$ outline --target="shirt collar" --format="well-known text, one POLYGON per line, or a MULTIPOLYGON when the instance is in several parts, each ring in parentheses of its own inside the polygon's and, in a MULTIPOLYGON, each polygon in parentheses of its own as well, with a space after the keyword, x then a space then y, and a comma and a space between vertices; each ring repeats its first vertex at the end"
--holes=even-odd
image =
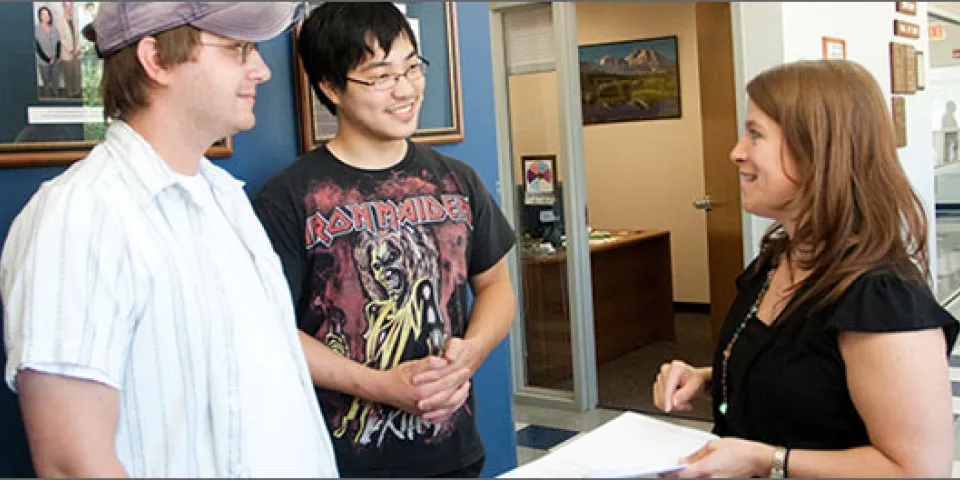
MULTIPOLYGON (((142 136, 126 123, 120 120, 112 121, 107 131, 105 144, 111 147, 116 158, 122 159, 143 188, 144 200, 148 202, 169 187, 179 182, 171 168, 142 136)), ((222 169, 214 165, 205 156, 200 159, 199 171, 218 193, 225 193, 244 186, 244 182, 238 180, 222 169)))

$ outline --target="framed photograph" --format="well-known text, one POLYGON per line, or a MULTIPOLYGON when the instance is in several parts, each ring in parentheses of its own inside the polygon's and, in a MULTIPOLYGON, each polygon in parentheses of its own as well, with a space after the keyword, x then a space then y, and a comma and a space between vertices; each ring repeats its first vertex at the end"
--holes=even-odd
POLYGON ((556 155, 521 155, 521 161, 523 168, 524 192, 524 205, 553 205, 556 201, 556 155))
POLYGON ((895 3, 896 11, 908 15, 917 15, 917 1, 911 1, 903 2, 899 1, 895 3))
MULTIPOLYGON (((0 101, 0 168, 67 164, 84 157, 92 147, 104 139, 106 128, 99 88, 103 62, 97 57, 94 45, 79 33, 96 15, 99 2, 0 2, 0 37, 5 48, 5 55, 0 56, 0 101)), ((228 138, 219 142, 206 153, 211 157, 223 157, 232 155, 232 141, 228 138)))
POLYGON ((640 120, 671 119, 681 118, 681 99, 676 36, 662 37, 603 44, 579 46, 579 56, 583 125, 640 120))
POLYGON ((838 38, 826 37, 822 37, 822 58, 827 59, 846 59, 846 49, 845 40, 838 38))
MULTIPOLYGON (((403 2, 396 4, 407 17, 418 40, 421 55, 430 63, 425 78, 426 82, 418 127, 411 140, 429 144, 458 143, 464 138, 456 7, 455 2, 403 2)), ((297 51, 295 39, 293 55, 295 59, 299 125, 302 153, 311 150, 320 143, 332 137, 337 131, 337 120, 318 99, 314 87, 310 85, 297 51)), ((308 10, 313 8, 323 2, 309 2, 308 10)), ((298 26, 295 35, 301 34, 298 26)))

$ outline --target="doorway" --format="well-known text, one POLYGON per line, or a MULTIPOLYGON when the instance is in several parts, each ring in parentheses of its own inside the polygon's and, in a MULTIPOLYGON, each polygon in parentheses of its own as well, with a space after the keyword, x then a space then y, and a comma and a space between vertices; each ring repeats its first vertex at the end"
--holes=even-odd
POLYGON ((583 212, 581 224, 564 217, 566 263, 549 270, 531 267, 530 253, 519 248, 514 268, 520 307, 511 340, 517 403, 529 403, 532 393, 555 392, 571 409, 588 409, 598 405, 653 413, 649 389, 660 363, 679 357, 697 365, 710 362, 717 330, 735 293, 734 279, 743 268, 743 243, 737 172, 727 159, 738 133, 730 3, 701 2, 682 4, 611 2, 574 4, 526 4, 500 8, 492 3, 495 85, 498 91, 502 186, 505 211, 513 212, 518 232, 530 231, 524 210, 528 190, 518 180, 526 175, 524 160, 548 159, 564 146, 579 143, 580 156, 560 152, 555 163, 563 216, 583 212), (679 55, 680 117, 583 126, 580 46, 666 36, 675 36, 679 55), (520 26, 528 47, 537 37, 556 58, 551 68, 537 63, 544 59, 532 54, 524 66, 510 48, 510 32, 520 26), (659 31, 637 29, 638 20, 622 9, 658 10, 661 16, 683 18, 686 31, 665 31, 666 19, 658 22, 659 31), (540 381, 536 369, 549 369, 544 358, 564 364, 567 381, 540 381), (532 328, 543 323, 544 296, 560 310, 556 327, 532 328), (695 187, 678 193, 677 172, 682 168, 694 177, 695 187), (655 212, 664 218, 641 218, 640 207, 647 207, 656 198, 654 209, 675 208, 679 213, 655 212), (549 25, 535 35, 533 10, 550 11, 549 25), (695 235, 671 222, 682 216, 700 227, 695 235), (588 22, 602 23, 605 37, 590 32, 588 22), (690 281, 690 263, 699 263, 700 277, 690 281), (629 180, 662 175, 647 186, 629 180), (683 248, 697 242, 701 253, 692 256, 683 248), (675 197, 665 206, 657 187, 675 197), (588 238, 571 239, 573 231, 588 238), (621 392, 605 392, 611 384, 621 392), (691 331, 696 345, 688 347, 691 331), (619 395, 632 401, 610 400, 619 395), (674 146, 656 151, 672 140, 674 146), (617 25, 633 30, 616 32, 617 25))
POLYGON ((514 251, 510 268, 519 302, 510 338, 515 402, 583 411, 596 406, 596 368, 594 354, 592 294, 590 284, 585 191, 583 180, 583 159, 575 38, 576 13, 574 3, 524 2, 491 2, 490 17, 495 101, 498 106, 497 126, 502 206, 518 234, 518 246, 514 251))

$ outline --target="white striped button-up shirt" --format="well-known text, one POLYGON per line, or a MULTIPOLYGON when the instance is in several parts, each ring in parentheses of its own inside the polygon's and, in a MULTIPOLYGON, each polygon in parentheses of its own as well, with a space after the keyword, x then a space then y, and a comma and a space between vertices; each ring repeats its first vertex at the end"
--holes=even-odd
POLYGON ((12 390, 19 370, 28 369, 96 381, 119 390, 120 404, 116 443, 117 456, 131 476, 167 477, 280 476, 334 477, 337 473, 333 451, 313 389, 296 330, 292 303, 280 263, 237 180, 204 158, 196 179, 179 179, 143 138, 122 121, 109 127, 105 142, 61 175, 43 184, 12 224, 0 258, 0 292, 3 300, 7 362, 5 379, 12 390))

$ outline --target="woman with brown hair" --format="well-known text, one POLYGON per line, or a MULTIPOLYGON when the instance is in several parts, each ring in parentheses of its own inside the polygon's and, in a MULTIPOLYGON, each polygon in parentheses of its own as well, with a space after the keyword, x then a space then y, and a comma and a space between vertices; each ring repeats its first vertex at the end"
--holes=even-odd
POLYGON ((740 173, 743 209, 774 222, 761 241, 761 252, 737 280, 739 292, 722 327, 712 367, 695 368, 680 361, 663 365, 653 387, 654 403, 665 412, 689 409, 691 396, 710 388, 717 438, 682 461, 686 469, 673 474, 682 477, 716 476, 879 477, 950 477, 954 449, 948 357, 958 333, 957 321, 938 305, 929 288, 926 215, 899 162, 890 113, 875 78, 859 64, 841 60, 792 62, 763 72, 747 84, 749 103, 744 134, 730 154, 740 173))
POLYGON ((37 63, 43 85, 39 87, 39 96, 45 98, 59 97, 59 91, 61 50, 60 35, 54 23, 52 11, 46 6, 41 6, 37 11, 38 22, 35 26, 35 46, 37 63))

